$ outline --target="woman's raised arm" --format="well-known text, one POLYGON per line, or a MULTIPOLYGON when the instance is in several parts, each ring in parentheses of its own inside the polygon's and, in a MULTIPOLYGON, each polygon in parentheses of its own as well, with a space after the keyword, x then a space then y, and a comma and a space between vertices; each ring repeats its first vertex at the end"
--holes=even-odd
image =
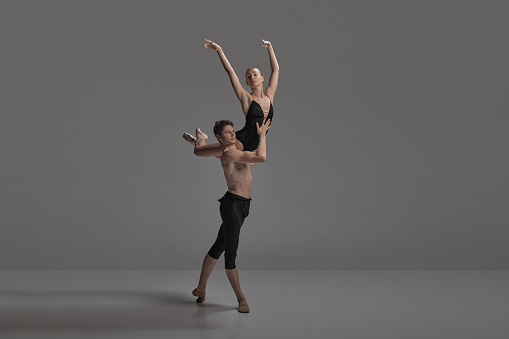
POLYGON ((268 41, 262 39, 262 43, 260 45, 267 48, 269 55, 271 70, 271 74, 270 78, 269 83, 264 93, 273 101, 277 87, 279 74, 279 66, 271 43, 268 41))
POLYGON ((230 79, 233 88, 236 95, 239 100, 243 105, 249 102, 249 95, 247 91, 243 88, 238 78, 226 57, 221 47, 217 44, 210 40, 203 39, 208 43, 204 44, 204 48, 212 49, 218 53, 221 62, 230 79))

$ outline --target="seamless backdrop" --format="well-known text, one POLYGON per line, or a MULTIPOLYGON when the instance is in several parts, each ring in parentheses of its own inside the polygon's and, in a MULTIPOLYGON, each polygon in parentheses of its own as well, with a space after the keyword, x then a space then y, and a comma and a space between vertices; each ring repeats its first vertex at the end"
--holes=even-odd
POLYGON ((227 190, 217 158, 197 158, 181 135, 199 125, 211 138, 214 120, 231 119, 239 129, 243 124, 242 111, 216 53, 202 48, 204 37, 220 43, 242 82, 245 68, 259 66, 268 80, 270 69, 266 50, 258 45, 261 38, 272 41, 280 67, 280 81, 274 102, 275 116, 268 137, 268 161, 253 168, 253 210, 243 226, 237 263, 243 269, 311 270, 338 269, 509 269, 509 203, 508 118, 509 3, 501 1, 227 1, 0 1, 0 159, 0 270, 197 270, 220 225, 217 199, 227 190))

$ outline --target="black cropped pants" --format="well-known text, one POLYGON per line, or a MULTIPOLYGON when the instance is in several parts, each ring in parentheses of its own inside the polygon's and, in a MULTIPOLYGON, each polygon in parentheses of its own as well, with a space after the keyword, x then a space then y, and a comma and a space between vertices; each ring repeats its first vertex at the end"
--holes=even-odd
POLYGON ((239 241, 240 229, 246 217, 248 216, 251 199, 246 198, 226 191, 226 194, 219 200, 220 204, 220 212, 222 220, 222 224, 220 228, 215 242, 208 253, 213 259, 218 259, 224 251, 225 253, 225 269, 233 269, 236 267, 235 262, 239 241))

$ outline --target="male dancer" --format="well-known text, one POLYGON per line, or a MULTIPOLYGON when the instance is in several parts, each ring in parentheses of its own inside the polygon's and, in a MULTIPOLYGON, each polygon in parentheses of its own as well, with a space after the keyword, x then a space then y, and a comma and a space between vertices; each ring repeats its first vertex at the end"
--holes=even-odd
POLYGON ((196 303, 202 303, 205 299, 205 293, 207 281, 220 255, 225 251, 225 267, 227 276, 236 295, 239 305, 237 310, 241 313, 249 313, 249 308, 245 297, 240 288, 238 273, 235 263, 241 226, 249 213, 252 178, 249 165, 266 161, 266 134, 270 124, 270 119, 264 120, 261 127, 256 123, 259 142, 258 148, 253 152, 241 151, 236 148, 236 138, 232 121, 222 120, 216 122, 214 128, 214 134, 223 147, 223 152, 220 158, 226 181, 228 190, 220 200, 220 213, 223 222, 215 242, 205 257, 202 266, 198 287, 192 291, 193 295, 198 297, 196 303))

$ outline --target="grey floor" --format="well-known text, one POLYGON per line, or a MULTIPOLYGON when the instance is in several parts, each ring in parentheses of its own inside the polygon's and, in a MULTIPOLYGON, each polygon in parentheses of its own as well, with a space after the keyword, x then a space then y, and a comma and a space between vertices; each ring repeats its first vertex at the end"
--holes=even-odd
POLYGON ((196 284, 198 272, 183 271, 161 272, 148 271, 80 272, 0 272, 0 338, 144 338, 392 338, 463 338, 509 338, 509 271, 250 271, 240 272, 241 283, 251 309, 251 314, 239 314, 236 310, 236 301, 223 270, 215 268, 209 283, 206 303, 198 305, 190 293, 196 284))

